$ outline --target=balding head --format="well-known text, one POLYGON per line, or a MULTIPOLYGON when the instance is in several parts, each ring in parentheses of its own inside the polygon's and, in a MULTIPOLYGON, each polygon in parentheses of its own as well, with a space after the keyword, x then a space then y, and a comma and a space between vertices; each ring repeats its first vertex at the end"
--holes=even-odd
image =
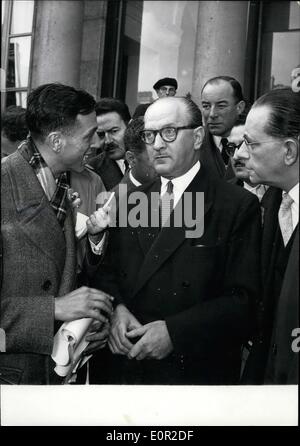
POLYGON ((199 149, 201 145, 203 137, 203 130, 200 110, 193 102, 186 98, 180 97, 168 97, 159 99, 149 106, 145 114, 145 129, 144 138, 147 144, 147 148, 149 156, 158 174, 170 178, 174 178, 184 174, 199 160, 199 149))

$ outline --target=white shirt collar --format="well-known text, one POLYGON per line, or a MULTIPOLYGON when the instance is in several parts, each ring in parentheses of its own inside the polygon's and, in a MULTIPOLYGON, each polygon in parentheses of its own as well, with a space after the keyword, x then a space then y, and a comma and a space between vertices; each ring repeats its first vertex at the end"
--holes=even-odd
POLYGON ((132 173, 132 169, 130 169, 129 172, 129 177, 131 181, 134 185, 138 187, 139 185, 140 187, 142 183, 141 183, 134 177, 132 173))
POLYGON ((299 181, 288 193, 290 197, 294 200, 294 201, 299 207, 299 181))
POLYGON ((299 181, 288 193, 289 196, 293 199, 293 203, 291 204, 292 218, 293 229, 295 229, 299 221, 299 181))
POLYGON ((125 174, 126 168, 125 164, 125 160, 123 159, 120 159, 116 160, 116 162, 118 165, 122 173, 125 174))
POLYGON ((261 184, 260 184, 253 186, 249 185, 245 180, 243 188, 249 191, 258 197, 258 198, 260 202, 264 194, 268 188, 268 186, 261 184))
MULTIPOLYGON (((173 186, 174 200, 174 206, 177 206, 176 205, 180 199, 183 193, 194 178, 199 171, 200 169, 200 163, 198 160, 184 175, 172 179, 173 186)), ((161 177, 161 195, 162 195, 166 192, 167 188, 167 184, 170 180, 164 177, 161 177)))
POLYGON ((213 137, 214 142, 217 148, 221 151, 222 151, 222 146, 221 141, 222 137, 214 135, 212 135, 213 137))

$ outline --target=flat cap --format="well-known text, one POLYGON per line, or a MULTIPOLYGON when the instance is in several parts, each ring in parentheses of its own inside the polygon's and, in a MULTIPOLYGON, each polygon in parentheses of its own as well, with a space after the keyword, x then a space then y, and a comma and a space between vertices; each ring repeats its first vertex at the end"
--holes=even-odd
POLYGON ((170 78, 166 77, 159 80, 153 85, 153 89, 158 90, 160 87, 168 85, 169 86, 173 86, 177 91, 178 86, 177 81, 175 78, 170 78))

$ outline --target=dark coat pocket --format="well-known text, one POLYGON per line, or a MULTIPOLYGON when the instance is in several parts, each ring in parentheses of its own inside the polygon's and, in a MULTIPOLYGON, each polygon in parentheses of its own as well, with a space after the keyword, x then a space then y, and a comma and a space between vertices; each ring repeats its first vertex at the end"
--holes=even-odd
POLYGON ((1 367, 0 368, 0 384, 19 384, 21 380, 23 371, 19 369, 15 368, 7 367, 3 366, 1 367))

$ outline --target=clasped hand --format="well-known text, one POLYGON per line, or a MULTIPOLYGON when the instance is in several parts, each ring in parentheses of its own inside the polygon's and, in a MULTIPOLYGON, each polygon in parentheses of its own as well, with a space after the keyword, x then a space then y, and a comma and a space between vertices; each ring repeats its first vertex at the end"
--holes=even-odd
POLYGON ((126 355, 130 359, 142 360, 147 358, 152 359, 162 359, 172 352, 173 347, 165 321, 161 320, 151 322, 142 326, 128 309, 123 305, 118 305, 112 318, 111 327, 108 344, 112 353, 117 354, 126 355), (138 341, 134 344, 133 342, 137 337, 138 341))

